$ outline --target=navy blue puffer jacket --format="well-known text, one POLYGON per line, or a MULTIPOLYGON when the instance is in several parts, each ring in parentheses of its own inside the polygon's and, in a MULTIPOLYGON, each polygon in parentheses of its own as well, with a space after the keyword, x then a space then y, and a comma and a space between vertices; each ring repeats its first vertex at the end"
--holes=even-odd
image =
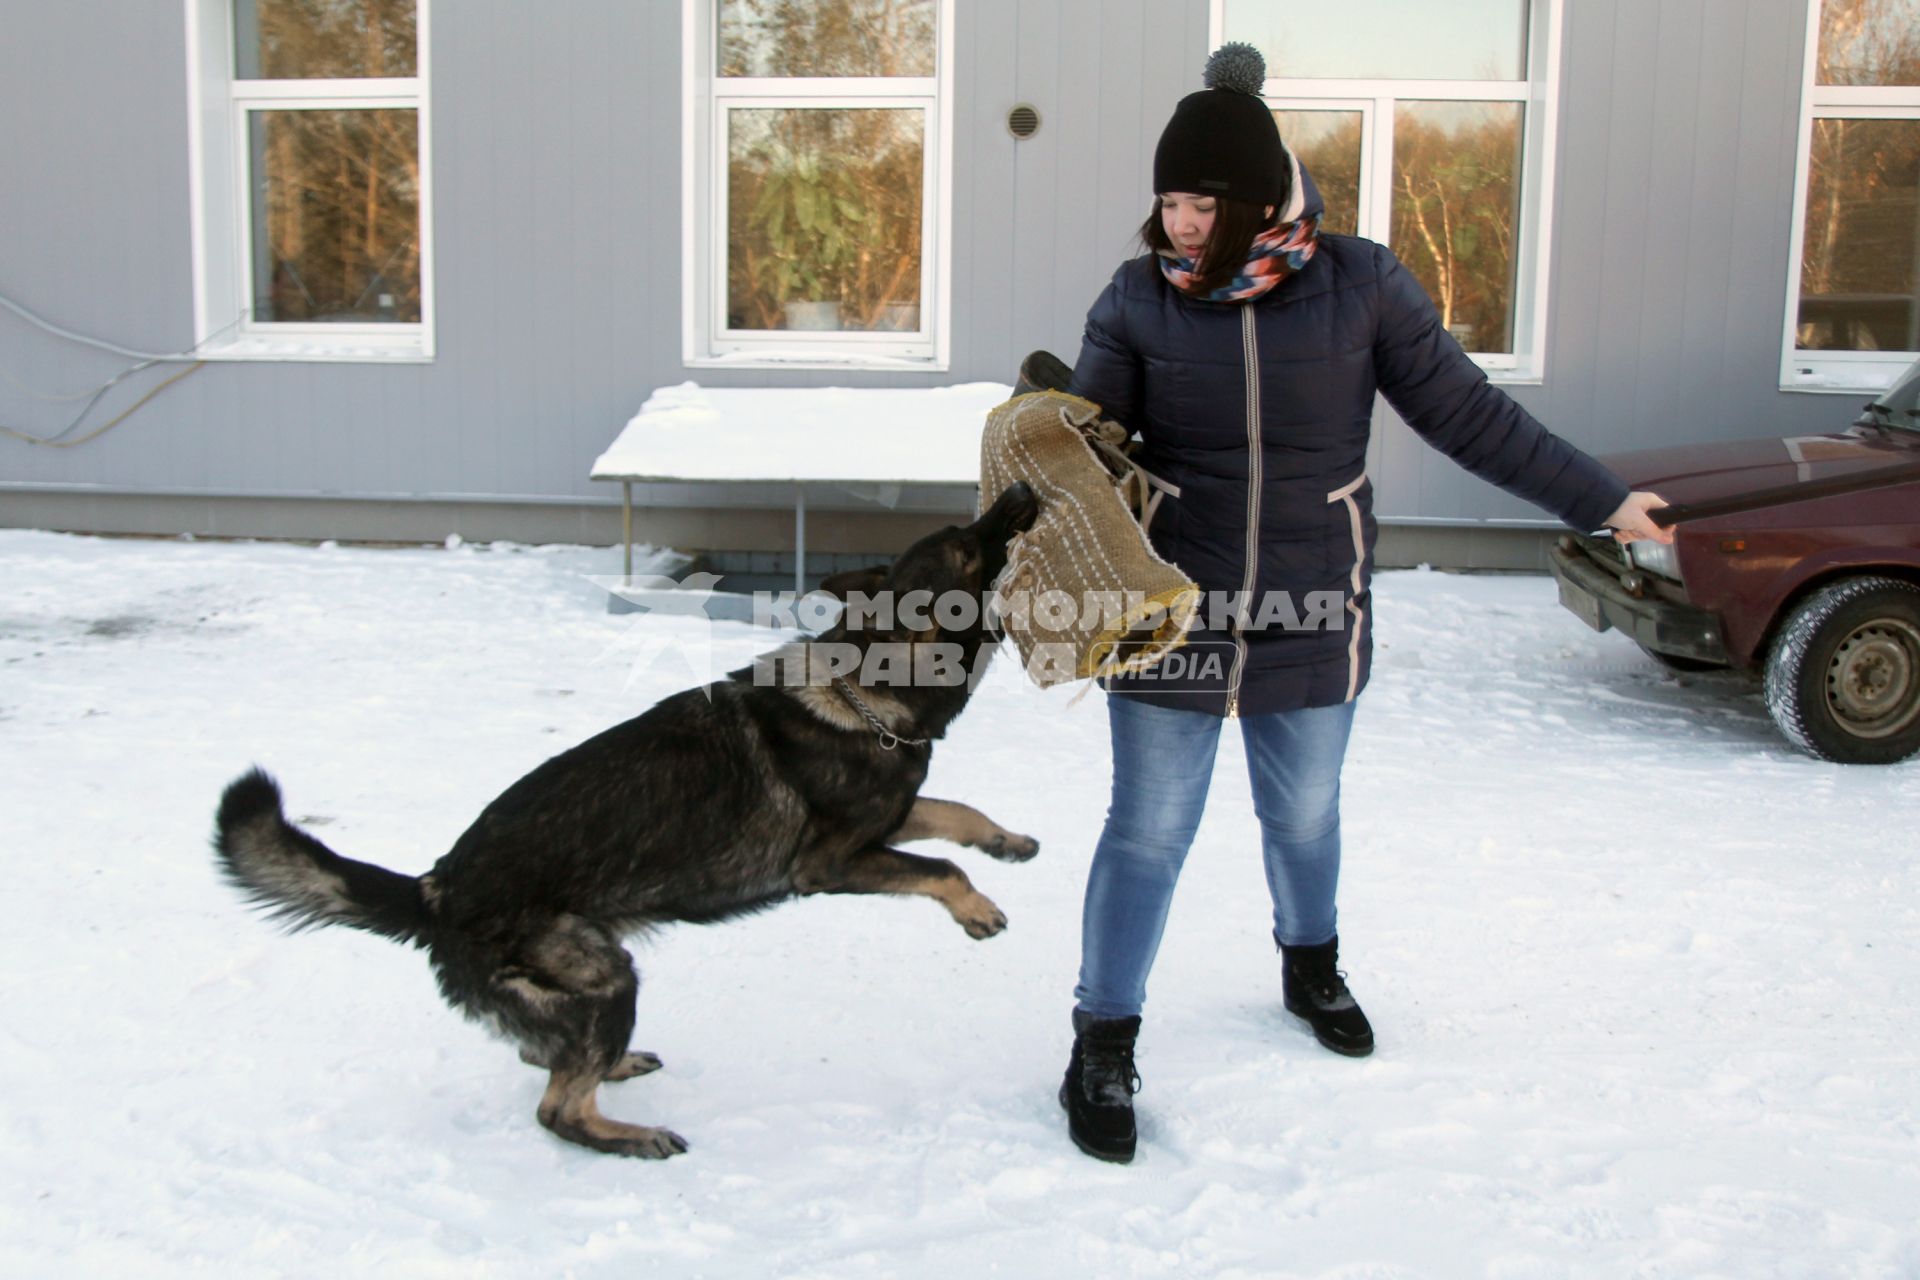
MULTIPOLYGON (((1251 303, 1218 303, 1193 299, 1170 286, 1151 253, 1122 264, 1091 310, 1070 388, 1143 437, 1137 462, 1181 491, 1164 499, 1149 529, 1156 550, 1226 605, 1220 625, 1196 631, 1182 662, 1107 684, 1114 693, 1219 714, 1253 714, 1351 701, 1367 683, 1371 653, 1372 491, 1364 471, 1375 392, 1380 391, 1415 432, 1465 468, 1584 531, 1599 528, 1627 496, 1627 486, 1595 460, 1554 435, 1489 381, 1446 330, 1423 287, 1386 247, 1357 237, 1325 235, 1306 267, 1251 303)), ((1308 181, 1306 212, 1317 214, 1322 202, 1308 181)))

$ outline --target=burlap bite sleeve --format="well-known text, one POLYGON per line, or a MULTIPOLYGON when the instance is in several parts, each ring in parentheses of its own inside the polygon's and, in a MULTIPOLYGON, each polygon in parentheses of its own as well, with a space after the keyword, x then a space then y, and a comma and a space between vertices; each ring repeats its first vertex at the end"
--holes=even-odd
POLYGON ((1143 671, 1185 641, 1201 600, 1198 586, 1153 550, 1143 525, 1169 486, 1141 470, 1124 452, 1125 428, 1100 418, 1097 404, 1064 393, 1048 391, 1017 396, 991 411, 982 438, 981 493, 988 504, 1015 481, 1025 481, 1040 499, 1040 514, 1031 529, 1015 538, 999 586, 1004 629, 1013 637, 1029 677, 1042 688, 1083 678, 1143 671))

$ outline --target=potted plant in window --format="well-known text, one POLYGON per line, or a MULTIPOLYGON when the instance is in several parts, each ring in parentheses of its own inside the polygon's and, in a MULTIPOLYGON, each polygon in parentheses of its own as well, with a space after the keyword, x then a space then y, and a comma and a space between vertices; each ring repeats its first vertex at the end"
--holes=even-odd
POLYGON ((777 303, 787 329, 829 330, 842 328, 841 307, 845 271, 855 258, 859 227, 867 220, 857 181, 845 167, 808 154, 783 150, 769 167, 747 221, 767 252, 756 264, 754 286, 777 303))

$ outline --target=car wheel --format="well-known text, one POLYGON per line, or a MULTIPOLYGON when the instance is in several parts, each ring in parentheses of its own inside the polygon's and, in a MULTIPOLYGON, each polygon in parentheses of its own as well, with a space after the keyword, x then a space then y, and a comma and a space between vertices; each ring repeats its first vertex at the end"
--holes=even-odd
POLYGON ((1764 694, 1775 723, 1790 741, 1822 759, 1848 763, 1895 763, 1920 751, 1920 585, 1888 577, 1864 576, 1839 580, 1816 591, 1791 609, 1768 654, 1764 694))
POLYGON ((1666 668, 1681 673, 1695 673, 1728 670, 1727 664, 1662 653, 1643 645, 1639 645, 1642 652, 1666 668))

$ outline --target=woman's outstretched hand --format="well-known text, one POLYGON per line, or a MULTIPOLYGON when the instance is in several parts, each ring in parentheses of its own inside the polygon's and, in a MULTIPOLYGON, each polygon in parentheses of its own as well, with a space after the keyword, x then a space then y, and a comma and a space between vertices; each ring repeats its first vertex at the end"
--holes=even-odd
POLYGON ((1674 539, 1673 530, 1656 525, 1650 517, 1650 512, 1669 505, 1655 493, 1634 490, 1606 520, 1606 524, 1613 529, 1613 538, 1623 544, 1644 538, 1669 545, 1674 539))

